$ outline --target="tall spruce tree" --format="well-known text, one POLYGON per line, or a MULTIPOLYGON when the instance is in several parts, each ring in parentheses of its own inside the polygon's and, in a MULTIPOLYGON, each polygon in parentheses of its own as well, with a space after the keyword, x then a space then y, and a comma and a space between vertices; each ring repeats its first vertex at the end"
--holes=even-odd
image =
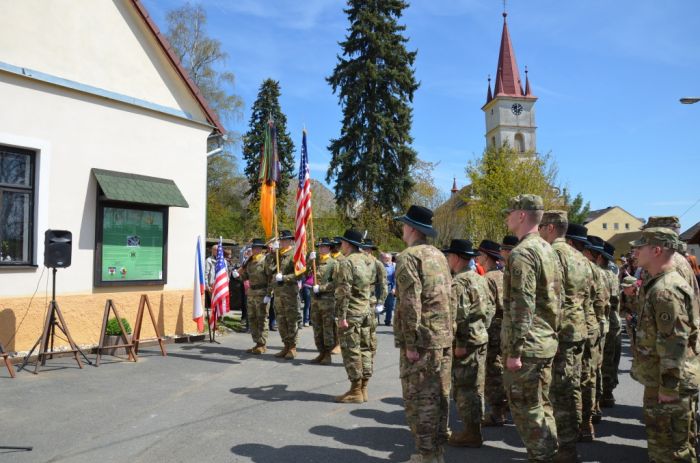
POLYGON ((418 87, 412 68, 417 52, 408 52, 405 46, 408 40, 402 33, 406 27, 397 23, 408 3, 402 0, 348 0, 346 12, 350 23, 345 41, 339 43, 343 50, 332 75, 326 79, 339 98, 343 111, 343 124, 339 138, 331 140, 329 147, 332 157, 326 177, 327 181, 335 180, 336 200, 341 213, 346 216, 356 216, 359 209, 372 205, 387 214, 403 210, 409 200, 413 186, 410 174, 418 156, 411 146, 412 101, 414 92, 418 87))
POLYGON ((270 118, 274 121, 277 131, 277 145, 281 168, 281 175, 280 182, 277 186, 278 202, 282 209, 286 199, 288 186, 294 175, 294 145, 286 127, 287 120, 279 105, 280 87, 279 82, 268 78, 262 82, 256 99, 252 107, 249 129, 243 137, 243 157, 246 163, 244 172, 249 184, 247 194, 252 202, 258 201, 260 186, 258 179, 259 175, 261 154, 264 144, 265 128, 270 118))

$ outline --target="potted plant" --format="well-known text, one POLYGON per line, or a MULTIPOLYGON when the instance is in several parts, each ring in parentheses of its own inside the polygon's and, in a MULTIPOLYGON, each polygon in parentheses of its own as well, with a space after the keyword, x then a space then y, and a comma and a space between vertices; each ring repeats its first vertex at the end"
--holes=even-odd
MULTIPOLYGON (((122 331, 116 318, 109 318, 105 330, 103 348, 124 343, 121 336, 122 331)), ((110 349, 104 349, 102 354, 109 355, 126 355, 126 348, 112 348, 110 349)), ((121 317, 121 322, 124 327, 127 340, 131 343, 131 337, 132 329, 127 319, 121 317)))

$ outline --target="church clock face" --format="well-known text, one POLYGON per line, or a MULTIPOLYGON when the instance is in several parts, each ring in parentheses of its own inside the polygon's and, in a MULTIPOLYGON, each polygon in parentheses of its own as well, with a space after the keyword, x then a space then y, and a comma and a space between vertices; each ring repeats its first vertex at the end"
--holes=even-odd
POLYGON ((519 116, 523 111, 523 106, 519 103, 515 103, 511 106, 511 110, 514 115, 519 116))

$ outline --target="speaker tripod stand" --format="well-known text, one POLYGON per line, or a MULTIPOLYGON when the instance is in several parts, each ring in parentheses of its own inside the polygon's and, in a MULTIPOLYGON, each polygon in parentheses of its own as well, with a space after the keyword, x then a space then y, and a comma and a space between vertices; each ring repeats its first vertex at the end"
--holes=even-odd
POLYGON ((34 374, 38 374, 39 365, 44 366, 47 358, 53 358, 53 354, 71 352, 78 364, 79 368, 83 367, 78 355, 79 352, 88 364, 92 365, 92 363, 81 349, 75 344, 55 298, 56 286, 56 276, 57 270, 54 266, 52 281, 52 299, 50 303, 42 334, 29 352, 25 357, 19 370, 22 370, 27 364, 32 354, 37 347, 40 346, 34 371, 34 374), (54 351, 54 343, 57 327, 64 335, 70 346, 70 349, 62 351, 54 351))
POLYGON ((33 449, 33 447, 29 446, 25 447, 9 446, 0 446, 0 450, 6 450, 25 451, 32 451, 33 449))

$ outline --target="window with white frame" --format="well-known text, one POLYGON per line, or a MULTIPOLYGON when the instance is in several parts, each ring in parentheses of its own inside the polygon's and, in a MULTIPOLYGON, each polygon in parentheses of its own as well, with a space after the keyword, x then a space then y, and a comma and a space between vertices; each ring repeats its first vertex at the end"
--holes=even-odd
POLYGON ((23 265, 29 265, 33 264, 34 242, 34 204, 35 188, 34 181, 35 159, 36 153, 33 151, 0 145, 0 266, 23 265))

